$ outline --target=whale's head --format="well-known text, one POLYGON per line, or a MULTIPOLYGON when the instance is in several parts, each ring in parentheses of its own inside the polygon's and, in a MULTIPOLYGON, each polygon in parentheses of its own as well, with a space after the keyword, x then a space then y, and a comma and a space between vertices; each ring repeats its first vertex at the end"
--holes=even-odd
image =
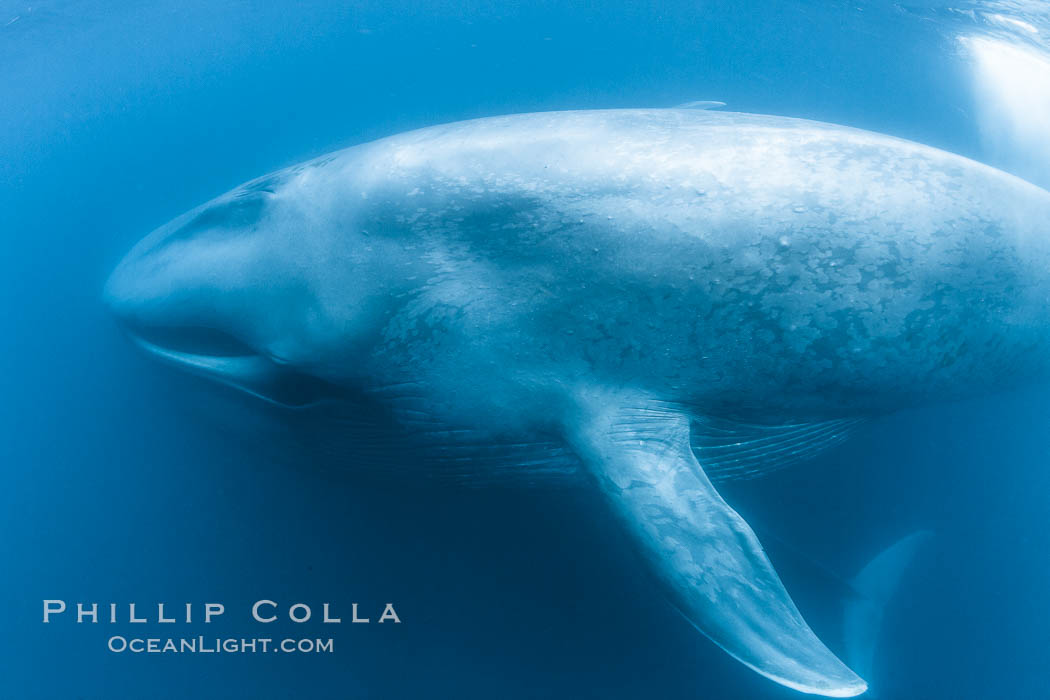
POLYGON ((269 176, 250 183, 190 211, 154 231, 132 249, 113 272, 105 286, 104 299, 132 340, 149 354, 166 363, 281 405, 301 405, 313 402, 332 389, 332 378, 352 373, 354 346, 366 335, 381 289, 373 249, 348 223, 354 214, 343 215, 329 203, 340 198, 303 179, 317 176, 301 170, 269 176))

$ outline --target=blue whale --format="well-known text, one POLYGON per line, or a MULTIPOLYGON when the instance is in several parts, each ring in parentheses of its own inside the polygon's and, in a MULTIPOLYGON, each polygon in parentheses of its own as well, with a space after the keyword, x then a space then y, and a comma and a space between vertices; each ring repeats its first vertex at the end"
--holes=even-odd
MULTIPOLYGON (((104 295, 136 344, 159 359, 293 411, 325 401, 366 399, 400 431, 390 446, 414 445, 422 463, 456 465, 468 455, 503 453, 524 472, 553 462, 576 465, 603 494, 672 602, 693 625, 738 660, 778 683, 808 693, 842 698, 863 693, 868 685, 820 641, 801 616, 750 527, 717 492, 713 477, 755 474, 791 463, 842 439, 858 421, 911 406, 961 399, 1047 378, 1050 361, 1050 192, 977 162, 897 138, 814 121, 688 109, 559 112, 506 116, 432 127, 353 147, 252 181, 162 226, 135 247, 111 275, 104 295)), ((873 563, 863 575, 874 590, 888 574, 873 563)), ((370 416, 345 429, 366 442, 370 416)))

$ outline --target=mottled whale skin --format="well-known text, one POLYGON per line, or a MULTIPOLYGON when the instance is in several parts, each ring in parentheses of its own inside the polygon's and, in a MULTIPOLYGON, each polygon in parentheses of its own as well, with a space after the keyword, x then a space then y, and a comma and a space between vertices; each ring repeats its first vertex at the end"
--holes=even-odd
POLYGON ((423 423, 434 442, 485 441, 495 445, 558 444, 589 471, 674 603, 695 626, 745 664, 790 688, 831 696, 859 695, 867 686, 818 641, 799 614, 747 524, 720 498, 690 446, 697 421, 715 419, 760 426, 822 425, 971 396, 1047 378, 1050 361, 1050 193, 988 166, 915 143, 841 126, 787 118, 681 109, 557 112, 489 118, 417 130, 355 147, 261 178, 187 213, 145 238, 124 260, 107 283, 106 298, 138 343, 159 358, 278 403, 296 403, 287 385, 307 377, 346 395, 370 396, 406 426, 423 423))

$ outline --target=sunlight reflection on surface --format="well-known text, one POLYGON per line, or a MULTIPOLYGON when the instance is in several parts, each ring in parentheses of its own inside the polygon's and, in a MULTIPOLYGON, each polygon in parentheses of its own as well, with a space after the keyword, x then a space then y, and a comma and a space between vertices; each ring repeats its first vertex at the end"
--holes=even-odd
POLYGON ((977 117, 985 146, 1000 165, 1044 187, 1050 186, 1050 57, 1034 48, 988 37, 961 37, 960 41, 972 58, 977 117))

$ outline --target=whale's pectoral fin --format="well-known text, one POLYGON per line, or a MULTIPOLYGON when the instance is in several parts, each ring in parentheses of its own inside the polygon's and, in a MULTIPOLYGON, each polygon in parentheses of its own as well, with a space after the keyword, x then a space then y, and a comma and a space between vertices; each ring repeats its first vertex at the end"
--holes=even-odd
POLYGON ((673 408, 641 401, 592 397, 581 401, 583 413, 578 424, 567 431, 577 452, 593 474, 644 555, 666 587, 673 603, 693 625, 737 659, 770 679, 800 691, 834 697, 850 697, 865 692, 867 684, 840 661, 814 634, 789 596, 751 528, 718 494, 690 450, 689 418, 673 408))

